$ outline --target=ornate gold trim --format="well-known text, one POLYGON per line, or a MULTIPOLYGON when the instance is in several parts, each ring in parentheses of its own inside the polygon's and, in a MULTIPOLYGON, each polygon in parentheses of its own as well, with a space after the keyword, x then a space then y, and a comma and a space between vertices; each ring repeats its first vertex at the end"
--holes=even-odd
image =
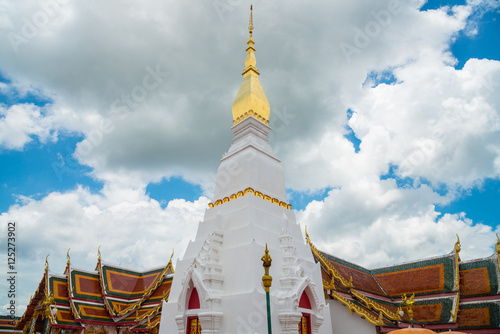
POLYGON ((498 265, 500 270, 500 238, 497 232, 496 237, 497 235, 497 243, 495 244, 495 248, 497 255, 498 265))
MULTIPOLYGON (((352 295, 361 300, 367 307, 376 311, 381 312, 388 318, 391 320, 397 320, 397 321, 401 320, 401 318, 399 314, 390 311, 378 303, 370 299, 366 296, 353 289, 350 290, 350 291, 352 295)), ((400 307, 399 309, 398 307, 398 313, 399 311, 400 307)))
POLYGON ((372 315, 365 310, 358 306, 353 303, 346 298, 342 296, 336 291, 331 291, 331 295, 338 300, 343 304, 348 307, 349 310, 352 315, 353 311, 357 314, 362 317, 366 320, 371 324, 375 326, 383 326, 384 324, 383 317, 383 313, 381 312, 379 313, 379 317, 377 318, 372 315))
POLYGON ((459 293, 457 293, 455 301, 454 308, 452 311, 450 311, 454 324, 455 323, 457 322, 457 318, 459 309, 459 293))
MULTIPOLYGON (((269 120, 250 109, 242 115, 233 120, 233 126, 239 123, 245 119, 252 116, 257 119, 263 123, 267 125, 269 125, 269 120)), ((248 69, 242 74, 244 74, 250 69, 248 69)))
POLYGON ((211 202, 208 204, 209 208, 212 208, 222 204, 228 202, 246 195, 251 194, 255 196, 277 205, 286 209, 291 210, 292 205, 278 199, 254 190, 254 189, 249 187, 242 191, 237 192, 236 194, 232 194, 228 197, 224 197, 223 199, 219 199, 214 202, 211 202))
POLYGON ((108 334, 108 331, 104 329, 104 327, 98 330, 94 329, 93 326, 90 327, 84 330, 84 334, 108 334))
POLYGON ((461 260, 459 254, 459 253, 461 249, 460 244, 460 240, 458 234, 457 235, 457 242, 456 242, 454 247, 455 255, 455 287, 456 291, 459 291, 460 286, 459 282, 460 278, 459 267, 459 263, 461 260))
MULTIPOLYGON (((339 280, 342 285, 347 288, 353 287, 352 278, 351 276, 348 282, 344 277, 342 277, 338 272, 321 253, 312 243, 309 236, 307 232, 307 227, 306 225, 305 232, 306 237, 306 241, 310 246, 312 253, 317 256, 322 264, 327 268, 329 276, 332 276, 332 281, 329 283, 332 287, 335 279, 339 280)), ((332 288, 324 285, 324 289, 332 289, 332 288)))

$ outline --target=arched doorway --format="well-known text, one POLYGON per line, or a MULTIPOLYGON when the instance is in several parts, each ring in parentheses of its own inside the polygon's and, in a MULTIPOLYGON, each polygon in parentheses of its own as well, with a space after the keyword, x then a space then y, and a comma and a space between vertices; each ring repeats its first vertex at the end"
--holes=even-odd
POLYGON ((198 293, 196 288, 193 288, 190 295, 188 303, 188 314, 194 314, 192 315, 188 315, 187 320, 187 327, 186 334, 201 334, 201 324, 197 315, 193 315, 197 312, 192 312, 192 310, 196 310, 200 309, 200 302, 198 293))
POLYGON ((299 301, 299 310, 300 310, 302 314, 301 319, 299 325, 299 334, 311 334, 311 313, 312 309, 310 301, 308 296, 307 295, 306 291, 303 291, 303 292, 299 301))

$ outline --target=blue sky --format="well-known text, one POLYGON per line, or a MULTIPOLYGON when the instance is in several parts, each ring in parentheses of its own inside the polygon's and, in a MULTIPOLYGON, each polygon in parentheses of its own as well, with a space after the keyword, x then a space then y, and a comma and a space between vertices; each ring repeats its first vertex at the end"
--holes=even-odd
MULTIPOLYGON (((231 145, 231 103, 240 84, 246 37, 247 5, 236 5, 221 13, 209 4, 197 3, 207 14, 193 13, 187 5, 168 6, 160 1, 134 14, 120 3, 62 5, 47 24, 14 48, 11 33, 22 34, 23 20, 42 10, 36 4, 6 5, 6 16, 0 16, 3 45, 0 50, 0 215, 2 222, 16 220, 23 227, 19 245, 27 256, 18 258, 24 269, 22 305, 41 276, 45 255, 50 252, 54 271, 61 271, 68 247, 82 267, 91 267, 100 243, 110 262, 146 267, 159 265, 175 246, 180 257, 211 199, 219 158, 231 145), (136 100, 133 108, 116 109, 113 101, 123 101, 124 95, 136 100), (114 10, 117 20, 105 20, 95 13, 114 10)), ((356 34, 373 21, 372 12, 386 10, 386 5, 358 0, 348 6, 326 1, 310 7, 297 1, 278 14, 279 4, 257 3, 255 40, 261 81, 271 105, 271 124, 275 124, 270 144, 282 161, 286 176, 288 200, 297 211, 297 219, 327 252, 372 267, 446 253, 452 249, 456 232, 462 236, 464 258, 491 256, 500 217, 497 207, 500 202, 500 130, 493 125, 500 119, 498 88, 500 52, 500 4, 496 1, 429 1, 419 9, 411 1, 365 46, 356 45, 356 34), (395 226, 400 226, 398 233, 426 245, 437 228, 444 237, 427 249, 402 253, 393 239, 395 226), (342 52, 342 43, 358 47, 348 60, 342 52), (381 247, 377 255, 369 256, 366 249, 381 247), (445 123, 460 108, 456 123, 445 123), (387 238, 387 245, 380 245, 380 236, 387 238)))

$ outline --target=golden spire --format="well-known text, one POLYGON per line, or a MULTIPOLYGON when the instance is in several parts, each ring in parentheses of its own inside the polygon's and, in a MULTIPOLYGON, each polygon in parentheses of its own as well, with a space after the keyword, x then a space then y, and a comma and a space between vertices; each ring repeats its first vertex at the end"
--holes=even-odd
POLYGON ((259 74, 256 64, 255 51, 253 38, 252 36, 254 27, 253 24, 253 6, 251 6, 251 10, 249 24, 249 38, 247 42, 248 46, 246 50, 247 54, 245 60, 245 68, 242 75, 244 76, 243 82, 233 103, 232 108, 233 120, 233 124, 237 124, 247 117, 252 116, 256 118, 265 124, 269 124, 270 107, 266 96, 258 78, 259 74))

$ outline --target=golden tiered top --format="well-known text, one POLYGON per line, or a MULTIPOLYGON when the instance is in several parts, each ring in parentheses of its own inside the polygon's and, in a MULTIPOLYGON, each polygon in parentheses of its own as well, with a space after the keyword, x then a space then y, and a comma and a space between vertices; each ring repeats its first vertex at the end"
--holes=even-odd
POLYGON ((247 43, 248 46, 246 50, 247 54, 245 60, 245 68, 242 74, 244 78, 242 84, 234 101, 232 106, 233 124, 237 124, 247 117, 252 116, 259 120, 265 124, 269 124, 270 107, 266 96, 258 78, 259 74, 256 63, 254 44, 255 44, 252 37, 253 29, 253 9, 251 5, 251 9, 249 25, 249 39, 247 43))

